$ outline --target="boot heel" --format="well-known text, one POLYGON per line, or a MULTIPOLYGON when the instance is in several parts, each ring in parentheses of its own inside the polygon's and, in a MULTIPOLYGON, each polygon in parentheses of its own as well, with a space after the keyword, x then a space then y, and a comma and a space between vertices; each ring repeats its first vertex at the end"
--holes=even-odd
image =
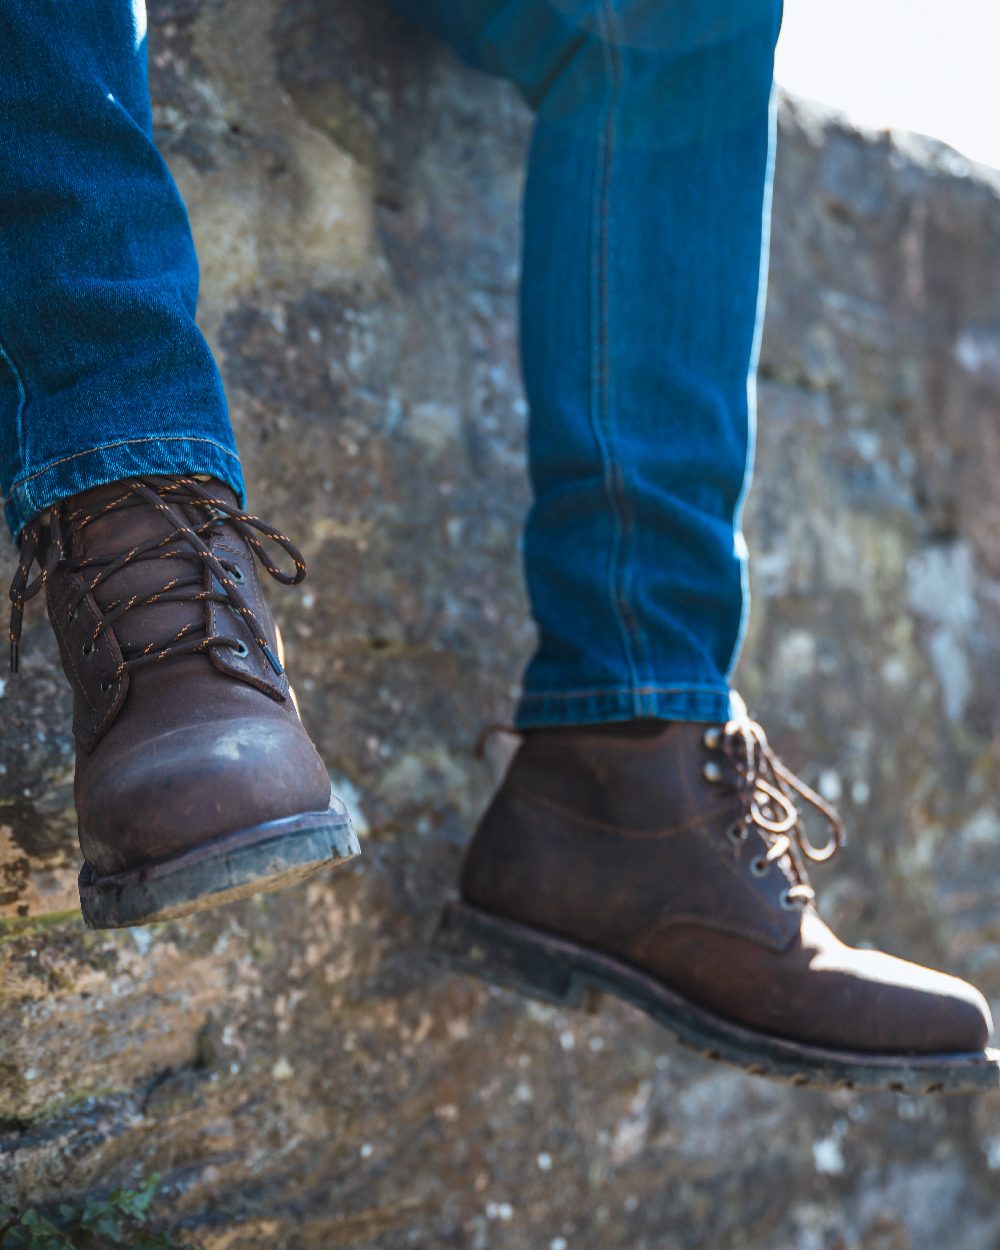
POLYGON ((516 923, 496 919, 462 901, 446 904, 431 942, 431 951, 435 958, 453 970, 468 973, 537 999, 562 1006, 595 1009, 597 994, 584 980, 563 952, 548 944, 544 936, 516 923))

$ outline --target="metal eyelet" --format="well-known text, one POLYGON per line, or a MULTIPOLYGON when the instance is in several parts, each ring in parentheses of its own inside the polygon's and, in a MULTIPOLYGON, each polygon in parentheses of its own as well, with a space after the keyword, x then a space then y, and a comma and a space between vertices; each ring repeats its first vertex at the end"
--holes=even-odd
POLYGON ((245 576, 242 570, 239 566, 231 565, 227 565, 226 568, 237 585, 242 585, 246 581, 245 576))
POLYGON ((101 682, 100 689, 103 694, 108 694, 111 690, 114 683, 114 678, 101 682))
POLYGON ((95 649, 95 645, 92 640, 88 640, 81 645, 81 652, 84 657, 90 657, 93 653, 95 649))
POLYGON ((719 764, 712 760, 705 762, 702 768, 702 775, 705 781, 714 784, 719 782, 722 778, 722 770, 719 764))
POLYGON ((770 863, 763 857, 758 857, 750 862, 750 870, 753 876, 760 878, 766 876, 770 868, 770 863))
POLYGON ((240 641, 236 647, 230 646, 227 648, 236 658, 246 658, 249 654, 249 650, 247 646, 244 642, 240 641))
POLYGON ((67 612, 66 621, 67 625, 72 625, 77 616, 77 607, 75 606, 67 612))
POLYGON ((797 900, 791 896, 790 890, 786 890, 782 894, 779 901, 782 908, 789 911, 799 910, 799 904, 797 900))
POLYGON ((734 844, 739 845, 743 843, 748 837, 748 830, 746 826, 743 822, 735 822, 726 829, 726 835, 734 844))
POLYGON ((702 743, 705 748, 713 751, 718 749, 720 741, 721 731, 719 726, 712 726, 703 730, 702 739, 702 743))

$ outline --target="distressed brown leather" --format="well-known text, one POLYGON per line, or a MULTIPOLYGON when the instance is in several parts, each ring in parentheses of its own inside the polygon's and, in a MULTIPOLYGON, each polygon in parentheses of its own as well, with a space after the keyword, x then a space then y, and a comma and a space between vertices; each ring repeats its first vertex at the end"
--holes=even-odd
POLYGON ((790 852, 768 863, 764 875, 757 875, 775 841, 747 819, 747 799, 723 754, 704 745, 705 724, 671 723, 653 736, 635 738, 563 729, 527 733, 472 840, 463 865, 460 887, 466 901, 491 913, 571 940, 654 975, 671 989, 730 1020, 768 1034, 815 1045, 856 1051, 912 1054, 979 1051, 986 1045, 992 1025, 983 995, 963 981, 875 951, 853 949, 840 942, 816 912, 802 866, 790 852))
MULTIPOLYGON (((74 694, 74 730, 77 741, 75 791, 81 848, 96 876, 114 873, 188 850, 213 838, 287 816, 325 811, 330 801, 330 778, 299 718, 287 678, 270 663, 247 622, 228 604, 212 600, 141 603, 177 578, 198 578, 206 594, 221 590, 216 577, 177 536, 171 520, 144 501, 103 511, 129 488, 129 483, 116 483, 61 502, 57 507, 66 557, 49 570, 46 584, 50 619, 74 694), (100 565, 76 570, 81 559, 124 554, 145 541, 175 534, 168 557, 127 564, 80 598, 100 565), (218 645, 129 668, 125 661, 169 647, 172 641, 225 637, 234 645, 218 645), (114 606, 135 599, 137 604, 93 637, 114 606), (80 515, 98 518, 79 524, 80 515)), ((231 520, 199 505, 174 501, 237 583, 272 653, 280 654, 280 642, 264 599, 253 551, 231 520)), ((211 482, 211 494, 236 510, 235 496, 220 483, 211 482)))

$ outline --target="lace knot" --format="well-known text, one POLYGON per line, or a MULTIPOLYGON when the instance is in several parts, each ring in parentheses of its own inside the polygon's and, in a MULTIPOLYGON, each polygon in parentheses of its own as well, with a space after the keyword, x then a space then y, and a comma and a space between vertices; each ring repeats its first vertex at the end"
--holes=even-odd
POLYGON ((787 858, 796 882, 788 892, 792 898, 805 902, 811 901, 814 895, 808 879, 807 864, 826 862, 845 844, 845 831, 839 815, 831 805, 783 764, 769 745, 763 727, 747 715, 737 714, 719 730, 718 745, 737 777, 736 786, 743 804, 745 822, 757 829, 769 846, 764 860, 771 862, 787 858), (825 844, 815 845, 805 830, 796 800, 809 805, 828 825, 830 832, 825 844))
MULTIPOLYGON (((11 606, 9 629, 11 672, 17 672, 24 605, 42 589, 58 565, 85 578, 81 590, 68 607, 70 620, 83 599, 124 568, 145 561, 184 558, 198 561, 199 571, 188 576, 165 578, 162 587, 105 604, 90 646, 128 612, 160 603, 211 601, 228 605, 248 629, 270 667, 280 677, 284 666, 267 639, 263 625, 228 567, 213 554, 206 539, 214 527, 225 523, 235 529, 270 576, 287 586, 299 583, 307 575, 302 553, 279 529, 223 499, 195 478, 144 477, 123 481, 119 492, 96 504, 84 498, 64 501, 27 525, 22 534, 19 560, 9 591, 11 606), (166 536, 149 538, 120 553, 69 557, 64 535, 80 534, 90 525, 111 512, 144 504, 155 508, 167 524, 166 536), (259 536, 274 542, 293 560, 294 572, 284 572, 269 559, 259 536), (204 589, 204 568, 213 574, 213 590, 204 589), (41 569, 32 580, 31 573, 36 561, 41 569)), ((198 635, 192 624, 164 643, 151 643, 140 654, 124 657, 113 678, 145 664, 222 645, 244 646, 239 637, 198 635)))

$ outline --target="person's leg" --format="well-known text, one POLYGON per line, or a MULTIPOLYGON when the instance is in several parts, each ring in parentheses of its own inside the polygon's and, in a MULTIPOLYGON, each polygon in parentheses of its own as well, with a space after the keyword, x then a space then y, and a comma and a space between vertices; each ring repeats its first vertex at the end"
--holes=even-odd
POLYGON ((198 271, 186 212, 151 135, 142 0, 11 0, 0 8, 0 439, 0 488, 21 555, 11 589, 11 666, 15 667, 24 603, 44 586, 64 668, 74 692, 75 797, 84 858, 80 897, 88 924, 99 927, 146 923, 283 884, 358 850, 346 811, 330 794, 329 776, 301 723, 280 658, 281 645, 261 593, 256 560, 280 581, 299 582, 306 570, 296 550, 278 531, 242 511, 243 482, 218 371, 194 320, 198 271), (284 574, 267 558, 259 537, 274 539, 294 561, 295 573, 284 574))
POLYGON ((459 902, 447 907, 435 945, 461 967, 571 1005, 587 985, 619 992, 706 1054, 800 1082, 910 1089, 994 1087, 1000 1078, 996 1056, 983 1051, 990 1030, 989 1010, 974 987, 876 952, 852 950, 838 941, 816 913, 806 867, 831 855, 842 842, 838 815, 781 765, 729 686, 746 608, 739 517, 752 442, 752 381, 758 340, 772 146, 771 77, 781 0, 420 0, 422 18, 474 63, 510 77, 538 109, 525 200, 522 336, 535 499, 525 540, 528 581, 540 636, 518 716, 525 737, 466 854, 459 902), (832 825, 829 846, 814 848, 804 832, 800 807, 832 825))
POLYGON ((0 238, 0 481, 8 522, 15 533, 54 501, 133 474, 194 472, 214 476, 242 496, 243 482, 218 370, 194 320, 199 271, 184 205, 152 138, 142 0, 83 0, 69 5, 50 0, 11 0, 0 8, 0 238))
POLYGON ((729 677, 739 643, 745 607, 743 546, 738 515, 752 448, 751 395, 770 169, 772 57, 780 19, 780 0, 650 4, 603 0, 589 6, 571 58, 541 94, 527 181, 522 298, 523 361, 531 415, 530 452, 535 500, 524 537, 527 578, 539 632, 539 648, 527 672, 517 721, 521 727, 637 718, 726 719, 729 677))
POLYGON ((772 146, 771 79, 781 0, 714 0, 704 3, 638 3, 626 0, 466 0, 440 5, 398 0, 393 3, 445 38, 470 62, 512 80, 537 110, 525 191, 521 340, 530 415, 530 465, 535 498, 525 534, 525 567, 540 643, 526 674, 518 718, 519 727, 651 718, 723 718, 746 610, 745 563, 739 516, 753 446, 753 375, 760 320, 772 146))

